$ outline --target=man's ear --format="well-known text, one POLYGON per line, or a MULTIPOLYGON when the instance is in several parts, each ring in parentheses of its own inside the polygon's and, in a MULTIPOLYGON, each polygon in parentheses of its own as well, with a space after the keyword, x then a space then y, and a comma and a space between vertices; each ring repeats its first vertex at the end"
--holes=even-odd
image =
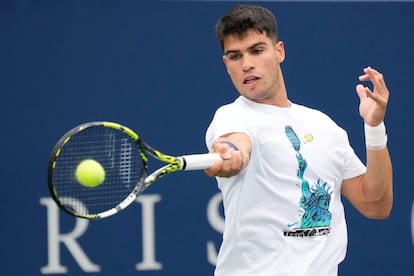
POLYGON ((222 59, 225 65, 226 63, 227 65, 227 58, 225 54, 224 56, 223 54, 222 59))
POLYGON ((226 65, 227 72, 230 76, 230 74, 227 68, 227 60, 228 62, 226 55, 223 55, 222 59, 224 64, 226 65))
POLYGON ((284 43, 282 41, 278 41, 274 46, 274 50, 275 49, 278 62, 281 63, 285 60, 285 54, 284 43))

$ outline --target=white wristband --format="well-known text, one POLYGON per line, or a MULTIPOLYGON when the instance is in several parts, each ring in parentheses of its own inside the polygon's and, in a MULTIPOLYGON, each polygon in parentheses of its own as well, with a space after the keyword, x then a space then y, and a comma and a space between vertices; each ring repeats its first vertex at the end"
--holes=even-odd
POLYGON ((365 136, 366 145, 367 149, 378 150, 385 148, 387 144, 387 137, 386 130, 384 122, 381 122, 380 124, 374 127, 370 126, 366 123, 364 124, 365 136))

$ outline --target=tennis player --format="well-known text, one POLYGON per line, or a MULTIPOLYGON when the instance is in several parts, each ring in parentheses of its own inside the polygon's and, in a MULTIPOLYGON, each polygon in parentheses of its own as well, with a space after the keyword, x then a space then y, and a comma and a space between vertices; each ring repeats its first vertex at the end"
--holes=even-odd
POLYGON ((229 75, 240 96, 233 102, 218 108, 206 133, 206 142, 210 152, 218 152, 224 161, 218 161, 205 172, 210 176, 216 176, 222 194, 225 213, 225 229, 215 272, 216 276, 290 275, 295 276, 330 276, 338 274, 338 265, 345 258, 347 245, 347 229, 341 195, 345 196, 362 214, 369 218, 386 219, 392 210, 392 166, 387 147, 387 138, 384 120, 389 94, 382 74, 371 67, 364 68, 358 80, 372 83, 372 90, 360 83, 355 87, 360 100, 359 110, 364 123, 367 161, 365 165, 356 155, 350 145, 346 132, 322 112, 294 103, 288 97, 280 64, 284 61, 285 55, 284 43, 278 39, 276 18, 268 9, 253 5, 241 5, 232 9, 219 20, 216 27, 216 34, 224 52, 223 60, 229 75))

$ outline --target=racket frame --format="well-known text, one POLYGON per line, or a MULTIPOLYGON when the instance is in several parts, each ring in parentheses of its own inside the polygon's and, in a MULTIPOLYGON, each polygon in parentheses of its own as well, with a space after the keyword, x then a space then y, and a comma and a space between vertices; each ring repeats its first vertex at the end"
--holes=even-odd
POLYGON ((218 154, 198 154, 179 156, 173 156, 164 154, 143 142, 139 135, 129 128, 120 124, 114 122, 96 121, 82 124, 70 130, 60 138, 53 149, 49 159, 48 168, 48 185, 49 191, 53 199, 61 209, 73 216, 91 220, 105 218, 113 215, 128 207, 140 194, 157 180, 166 175, 181 170, 201 170, 209 167, 216 161, 221 159, 218 154), (70 140, 74 135, 90 127, 106 127, 115 129, 126 134, 136 143, 142 162, 141 175, 139 180, 135 185, 131 192, 120 202, 115 206, 105 211, 94 214, 80 214, 72 209, 68 209, 59 197, 53 182, 53 172, 62 149, 70 140), (148 175, 148 154, 159 160, 168 164, 161 167, 148 175))

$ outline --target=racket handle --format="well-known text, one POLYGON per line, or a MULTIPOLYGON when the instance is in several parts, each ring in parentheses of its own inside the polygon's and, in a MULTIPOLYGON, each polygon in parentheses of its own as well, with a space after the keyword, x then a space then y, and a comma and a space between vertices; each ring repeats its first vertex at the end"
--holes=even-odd
POLYGON ((211 153, 213 154, 199 154, 185 155, 181 157, 183 158, 185 163, 185 168, 184 166, 183 170, 201 170, 206 169, 212 166, 216 161, 221 160, 222 160, 219 154, 215 153, 211 153))

